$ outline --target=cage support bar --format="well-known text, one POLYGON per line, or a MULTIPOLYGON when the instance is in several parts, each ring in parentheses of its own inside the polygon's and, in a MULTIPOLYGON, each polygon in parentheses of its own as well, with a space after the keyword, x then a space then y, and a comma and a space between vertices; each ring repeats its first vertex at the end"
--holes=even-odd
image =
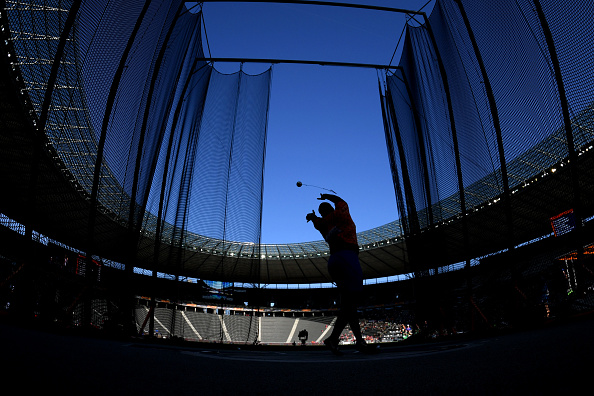
POLYGON ((276 59, 263 59, 241 58, 211 57, 205 57, 203 58, 197 58, 198 61, 219 62, 252 63, 275 64, 303 64, 327 66, 336 66, 362 68, 383 69, 397 69, 399 66, 395 66, 380 64, 355 63, 345 62, 323 61, 304 60, 276 59))
POLYGON ((366 9, 371 10, 418 15, 422 15, 423 12, 390 7, 361 4, 357 4, 334 2, 311 0, 235 0, 206 0, 201 3, 216 2, 225 2, 248 3, 275 3, 315 5, 324 6, 332 6, 348 8, 366 9))

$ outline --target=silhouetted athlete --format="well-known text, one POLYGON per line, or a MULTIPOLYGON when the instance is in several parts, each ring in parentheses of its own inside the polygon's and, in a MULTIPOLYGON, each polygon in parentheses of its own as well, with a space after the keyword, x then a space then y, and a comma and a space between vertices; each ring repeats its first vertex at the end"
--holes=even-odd
POLYGON ((331 255, 328 262, 328 270, 333 281, 335 282, 340 295, 340 308, 335 325, 331 334, 323 343, 336 355, 342 354, 338 349, 340 334, 348 322, 356 340, 356 344, 359 350, 369 352, 361 333, 357 312, 357 307, 363 287, 362 272, 358 257, 359 251, 356 232, 356 227, 350 215, 347 203, 338 196, 330 194, 322 194, 317 200, 328 200, 335 204, 334 208, 329 202, 322 202, 318 209, 321 217, 317 216, 314 211, 306 215, 306 221, 312 221, 315 228, 320 232, 330 248, 331 255))

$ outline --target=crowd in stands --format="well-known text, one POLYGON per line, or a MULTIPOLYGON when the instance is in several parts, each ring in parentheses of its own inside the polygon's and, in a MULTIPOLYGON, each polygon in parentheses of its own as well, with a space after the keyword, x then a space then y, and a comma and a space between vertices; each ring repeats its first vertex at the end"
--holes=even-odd
MULTIPOLYGON (((367 308, 363 310, 360 321, 360 326, 362 334, 368 343, 393 342, 402 341, 413 335, 418 329, 411 323, 414 323, 414 317, 408 310, 396 309, 392 310, 367 308)), ((341 335, 341 344, 355 343, 355 339, 348 325, 341 335)))
MULTIPOLYGON (((408 338, 413 334, 413 330, 411 326, 407 324, 402 324, 384 320, 370 320, 364 319, 360 321, 361 332, 367 343, 394 342, 401 341, 408 338)), ((341 343, 346 344, 354 343, 356 340, 348 325, 341 335, 340 340, 341 343)))
MULTIPOLYGON (((239 342, 256 341, 263 344, 278 345, 284 344, 301 345, 312 345, 319 344, 326 336, 335 319, 331 316, 317 317, 285 317, 267 316, 255 317, 240 315, 223 315, 194 311, 186 311, 174 310, 164 307, 158 307, 154 309, 155 317, 155 333, 157 337, 170 338, 170 332, 175 328, 174 334, 187 340, 207 342, 239 342)), ((399 310, 398 318, 385 316, 381 319, 376 319, 380 314, 374 315, 370 318, 363 314, 360 320, 360 325, 362 333, 368 343, 390 343, 404 340, 413 335, 416 327, 408 324, 401 318, 408 315, 399 310)), ((148 306, 138 306, 136 310, 136 320, 139 331, 144 322, 149 311, 148 306)), ((348 325, 341 335, 340 342, 346 344, 354 343, 355 339, 348 325)))

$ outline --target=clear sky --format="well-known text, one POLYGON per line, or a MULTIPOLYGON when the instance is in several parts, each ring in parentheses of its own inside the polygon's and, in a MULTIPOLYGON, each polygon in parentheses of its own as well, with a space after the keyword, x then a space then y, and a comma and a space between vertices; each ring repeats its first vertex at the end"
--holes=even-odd
MULTIPOLYGON (((378 72, 372 69, 310 65, 278 64, 273 66, 264 187, 262 243, 290 243, 318 240, 322 237, 304 217, 321 202, 316 199, 324 190, 305 186, 297 189, 296 181, 333 190, 349 203, 351 214, 360 232, 394 221, 398 216, 384 135, 378 87, 378 72)), ((211 57, 311 60, 379 64, 389 64, 408 16, 402 14, 350 8, 295 4, 255 3, 207 3, 202 8, 211 57)), ((428 1, 378 0, 349 2, 415 10, 421 9, 428 1)), ((239 70, 239 64, 218 62, 214 65, 219 72, 232 73, 239 70)), ((245 73, 258 74, 266 70, 270 65, 244 63, 245 73)), ((398 64, 402 41, 391 63, 398 64)), ((430 2, 423 10, 429 14, 434 2, 430 2)))

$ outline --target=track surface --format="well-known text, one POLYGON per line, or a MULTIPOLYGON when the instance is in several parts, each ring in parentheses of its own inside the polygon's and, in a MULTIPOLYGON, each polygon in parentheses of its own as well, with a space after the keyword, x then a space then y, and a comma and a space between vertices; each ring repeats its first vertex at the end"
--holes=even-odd
POLYGON ((592 387, 590 380, 594 366, 594 319, 584 319, 575 322, 480 339, 381 348, 379 354, 369 355, 346 349, 344 356, 337 357, 322 349, 299 349, 284 351, 229 349, 223 350, 169 346, 130 341, 117 341, 56 334, 4 325, 0 325, 4 364, 9 363, 2 373, 5 390, 55 392, 60 394, 157 395, 267 395, 402 394, 550 394, 554 392, 581 392, 592 387))

